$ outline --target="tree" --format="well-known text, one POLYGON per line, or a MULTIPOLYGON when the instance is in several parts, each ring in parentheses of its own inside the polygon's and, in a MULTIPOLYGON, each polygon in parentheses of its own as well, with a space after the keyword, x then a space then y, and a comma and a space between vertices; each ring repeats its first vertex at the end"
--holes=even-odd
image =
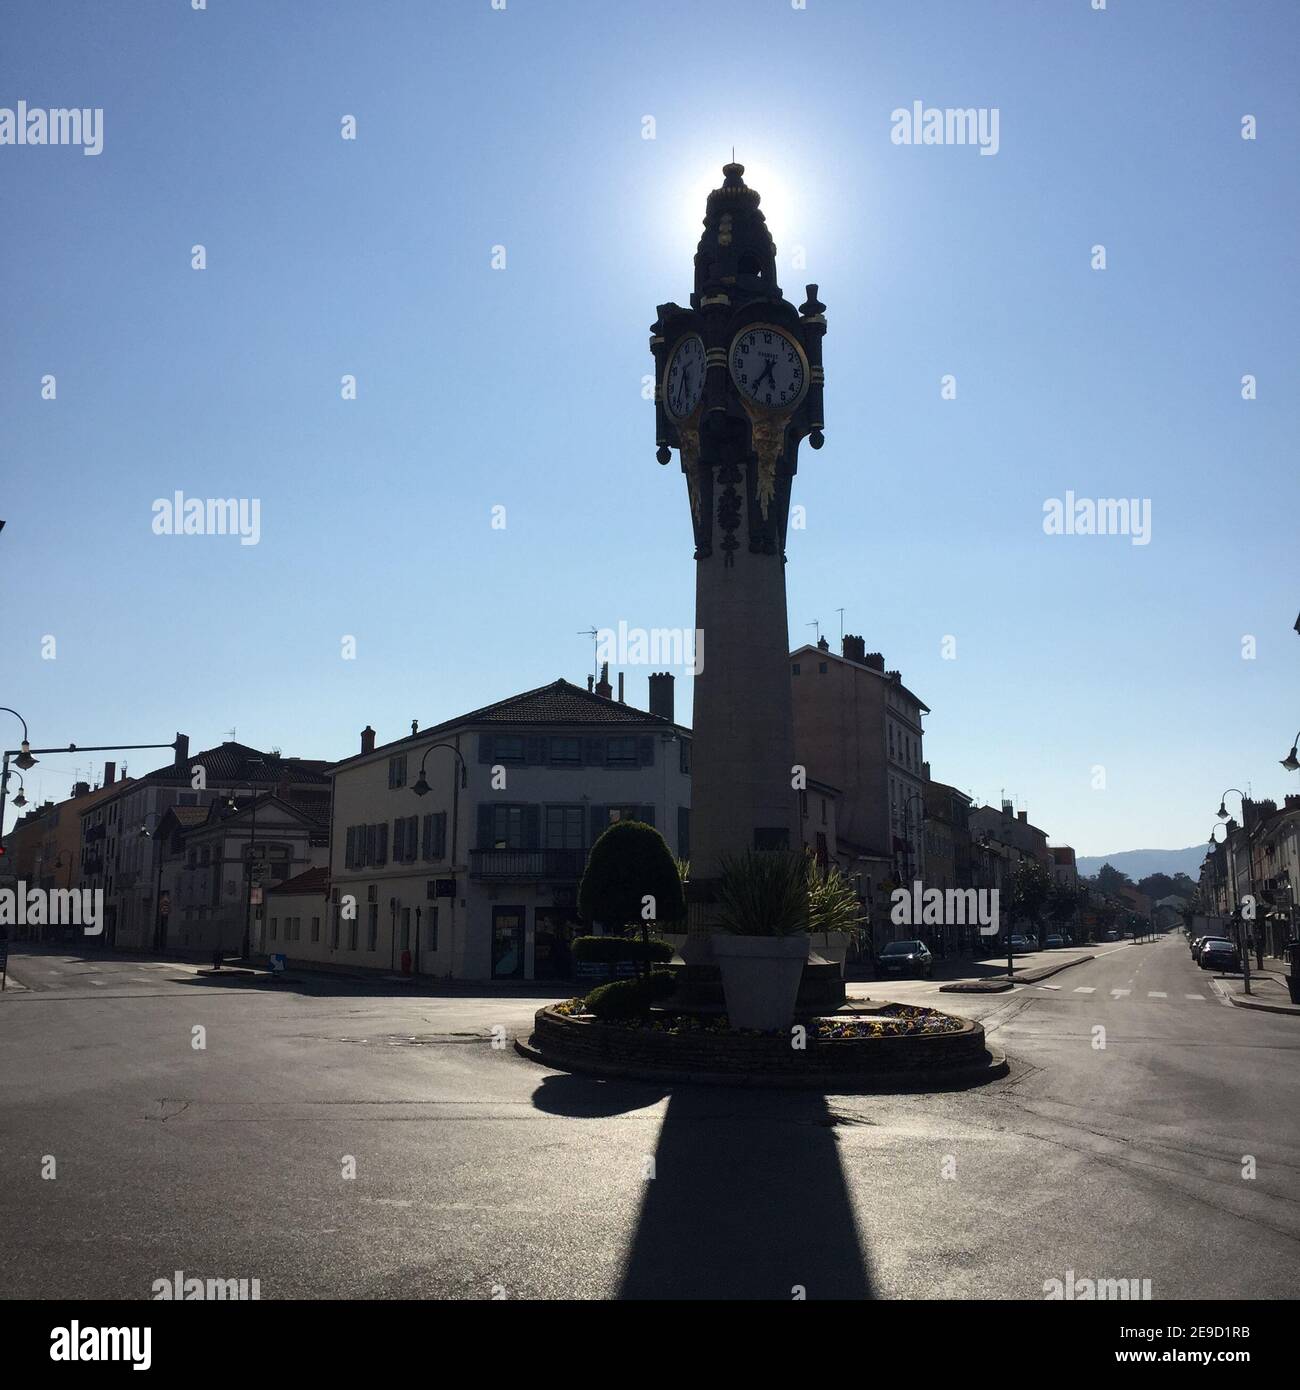
POLYGON ((1054 923, 1063 926, 1072 920, 1076 912, 1086 899, 1086 890, 1075 889, 1065 883, 1059 882, 1053 884, 1049 890, 1047 908, 1049 917, 1054 923))
POLYGON ((1133 886, 1131 880, 1128 875, 1117 869, 1108 862, 1102 865, 1096 876, 1097 887, 1105 895, 1111 897, 1118 896, 1120 888, 1126 886, 1133 886))
POLYGON ((1052 887, 1052 879, 1045 865, 1033 858, 1023 858, 1015 865, 1012 884, 1012 917, 1026 917, 1036 924, 1052 887))
POLYGON ((600 922, 605 928, 622 933, 629 926, 639 926, 645 934, 651 921, 658 923, 679 921, 686 915, 685 901, 678 867, 661 834, 651 826, 635 821, 618 821, 602 833, 593 847, 578 892, 579 915, 588 923, 600 922))
POLYGON ((1177 887, 1173 878, 1162 872, 1155 872, 1139 880, 1137 885, 1138 891, 1155 901, 1177 892, 1177 887))

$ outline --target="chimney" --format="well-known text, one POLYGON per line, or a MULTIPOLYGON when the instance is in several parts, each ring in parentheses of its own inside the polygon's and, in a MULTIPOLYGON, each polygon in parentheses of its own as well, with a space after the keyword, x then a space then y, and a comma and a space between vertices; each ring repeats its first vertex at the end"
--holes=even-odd
POLYGON ((1023 823, 1027 823, 1027 811, 1022 810, 1018 812, 1018 820, 1023 823))
POLYGON ((649 677, 649 713, 675 723, 674 707, 675 703, 675 678, 672 673, 652 673, 649 677))
POLYGON ((865 641, 862 636, 845 634, 842 640, 842 654, 844 658, 859 664, 866 664, 865 641))
POLYGON ((625 676, 623 671, 618 672, 618 703, 625 703, 625 676))
POLYGON ((589 693, 593 691, 594 677, 593 675, 587 675, 587 689, 589 693))
POLYGON ((926 760, 923 760, 922 764, 923 776, 924 781, 928 782, 932 780, 931 775, 930 763, 926 760))
POLYGON ((864 664, 870 669, 883 674, 884 670, 884 659, 882 653, 870 653, 865 655, 864 660, 864 664))
POLYGON ((1300 794, 1289 794, 1285 796, 1284 807, 1286 811, 1300 810, 1300 794))
POLYGON ((1014 814, 1012 801, 1003 798, 1002 805, 1002 813, 1004 818, 1011 819, 1014 814))
POLYGON ((607 699, 612 698, 612 688, 609 681, 608 674, 608 662, 603 662, 601 666, 600 679, 595 687, 595 693, 607 699))
POLYGON ((291 781, 289 778, 281 778, 276 784, 274 790, 274 795, 282 801, 288 801, 290 797, 291 781))
POLYGON ((373 728, 368 725, 361 733, 361 754, 373 753, 375 746, 375 740, 376 736, 373 728))
POLYGON ((114 785, 116 774, 116 765, 114 761, 105 762, 103 781, 103 785, 106 787, 114 785))

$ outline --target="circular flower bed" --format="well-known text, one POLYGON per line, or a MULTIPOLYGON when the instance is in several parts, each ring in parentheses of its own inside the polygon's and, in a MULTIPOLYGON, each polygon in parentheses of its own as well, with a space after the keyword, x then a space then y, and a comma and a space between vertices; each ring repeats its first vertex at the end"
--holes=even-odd
POLYGON ((1006 1072, 1006 1058, 988 1052, 982 1025, 921 1006, 886 1003, 805 1020, 785 1031, 765 1033, 731 1028, 725 1016, 685 1014, 655 1008, 640 1018, 599 1020, 587 1012, 583 1000, 575 999, 537 1010, 533 1038, 515 1045, 528 1058, 564 1070, 673 1083, 687 1082, 838 1089, 932 1089, 975 1084, 1006 1072))

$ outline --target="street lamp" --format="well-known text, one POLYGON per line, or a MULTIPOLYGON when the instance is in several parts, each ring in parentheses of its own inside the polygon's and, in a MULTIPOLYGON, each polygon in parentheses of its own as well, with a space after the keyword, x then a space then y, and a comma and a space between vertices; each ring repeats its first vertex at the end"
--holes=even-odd
MULTIPOLYGON (((1241 912, 1236 871, 1236 855, 1229 845, 1230 837, 1225 835, 1225 845, 1228 851, 1233 880, 1234 916, 1237 920, 1243 972, 1243 987, 1246 994, 1251 994, 1250 970, 1247 929, 1241 912)), ((1246 825, 1245 794, 1238 788, 1229 788, 1223 793, 1217 815, 1221 821, 1226 821, 1229 814, 1226 807, 1226 796, 1231 793, 1239 797, 1242 810, 1242 826, 1246 839, 1248 890, 1253 912, 1255 904, 1252 849, 1253 833, 1246 825)), ((1259 948, 1259 965, 1262 969, 1262 934, 1257 933, 1259 948)))
POLYGON ((410 790, 416 795, 422 797, 428 794, 431 789, 425 777, 425 764, 429 752, 437 748, 446 748, 454 753, 459 762, 461 771, 460 782, 460 788, 464 790, 467 786, 467 767, 464 758, 459 749, 450 743, 440 742, 431 745, 424 750, 416 781, 410 790))
POLYGON ((1286 770, 1294 772, 1300 769, 1300 759, 1297 755, 1300 750, 1300 732, 1298 732, 1290 750, 1288 754, 1280 763, 1286 770))
POLYGON ((28 800, 25 796, 25 784, 20 774, 16 774, 20 783, 20 790, 13 800, 13 806, 20 808, 28 804, 28 800))
MULTIPOLYGON (((241 950, 241 959, 248 961, 251 949, 251 934, 252 878, 253 862, 256 851, 256 824, 258 792, 251 784, 242 784, 237 790, 246 790, 252 793, 252 812, 249 849, 246 861, 245 883, 245 919, 241 950)), ((238 809, 233 788, 227 799, 227 804, 232 813, 238 809)), ((256 763, 265 766, 264 759, 251 759, 249 764, 256 763)))
MULTIPOLYGON (((159 840, 155 845, 155 856, 157 860, 157 870, 155 888, 155 908, 154 951, 160 953, 163 948, 164 929, 161 908, 161 880, 163 861, 163 846, 159 840)), ((156 839, 157 823, 151 829, 148 823, 150 816, 160 823, 163 816, 157 810, 147 811, 138 832, 142 839, 156 839)))

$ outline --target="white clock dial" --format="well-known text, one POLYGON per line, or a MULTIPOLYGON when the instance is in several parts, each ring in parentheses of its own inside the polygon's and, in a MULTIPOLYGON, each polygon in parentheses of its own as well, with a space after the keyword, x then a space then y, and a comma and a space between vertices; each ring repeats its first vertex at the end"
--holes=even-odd
POLYGON ((775 410, 791 410, 803 399, 808 383, 808 366, 801 346, 779 329, 760 324, 742 331, 733 341, 730 356, 730 370, 734 382, 741 393, 757 404, 775 410))
POLYGON ((705 350, 702 338, 691 334, 679 342, 671 357, 665 377, 664 403, 668 414, 677 420, 688 418, 695 410, 702 396, 705 372, 705 350))

